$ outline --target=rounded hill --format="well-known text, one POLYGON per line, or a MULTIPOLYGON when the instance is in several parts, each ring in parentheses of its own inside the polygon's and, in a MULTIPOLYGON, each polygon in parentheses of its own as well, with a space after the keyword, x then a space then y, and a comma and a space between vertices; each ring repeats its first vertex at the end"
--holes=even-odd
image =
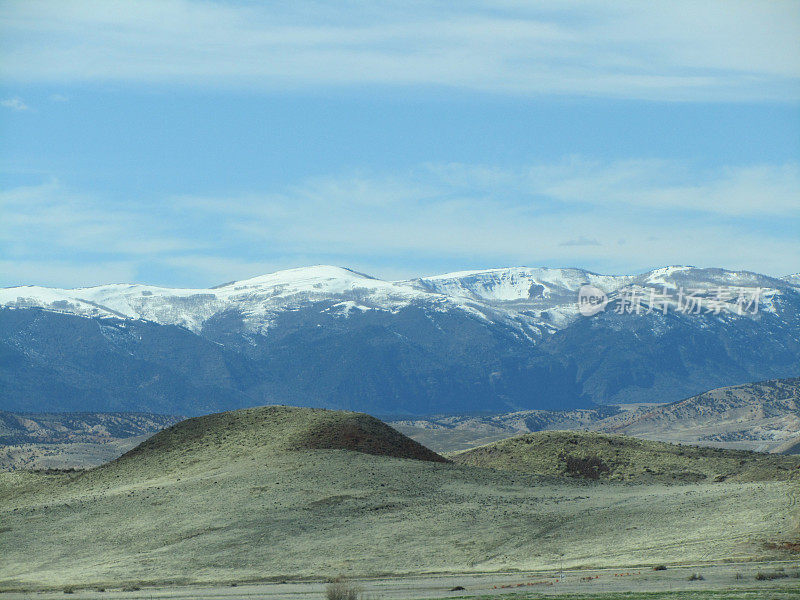
POLYGON ((446 459, 373 417, 363 413, 283 406, 266 406, 213 414, 184 420, 158 433, 110 464, 157 459, 161 461, 172 459, 182 463, 233 458, 249 455, 277 454, 306 450, 346 450, 375 455, 434 462, 448 462, 446 459))
POLYGON ((610 435, 591 432, 557 431, 542 431, 514 437, 455 454, 450 457, 455 463, 496 469, 555 476, 568 476, 587 479, 626 481, 739 481, 781 480, 800 478, 800 457, 672 444, 647 440, 621 435, 610 435))

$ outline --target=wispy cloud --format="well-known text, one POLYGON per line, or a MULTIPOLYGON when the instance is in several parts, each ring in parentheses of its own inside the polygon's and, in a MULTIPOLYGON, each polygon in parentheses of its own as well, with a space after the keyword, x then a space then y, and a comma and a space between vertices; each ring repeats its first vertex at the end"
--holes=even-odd
POLYGON ((175 235, 174 224, 180 220, 165 220, 157 208, 136 203, 115 205, 106 198, 70 190, 54 181, 32 186, 23 186, 0 191, 0 210, 4 216, 0 223, 0 248, 4 248, 7 256, 25 257, 49 250, 52 254, 77 253, 118 257, 148 256, 202 247, 203 241, 186 235, 175 235))
POLYGON ((749 172, 796 173, 796 165, 729 168, 714 177, 681 163, 659 162, 659 180, 652 181, 653 162, 624 161, 602 165, 574 158, 563 163, 514 170, 470 165, 428 165, 399 177, 358 177, 310 181, 282 192, 256 198, 180 199, 185 206, 214 213, 231 239, 248 240, 257 247, 279 248, 286 254, 404 257, 422 255, 435 262, 437 258, 479 266, 540 263, 555 265, 579 265, 602 270, 629 271, 661 264, 695 264, 750 268, 776 274, 791 271, 800 261, 800 242, 787 224, 800 225, 799 181, 760 179, 764 186, 746 204, 744 199, 753 189, 749 172), (759 232, 756 224, 767 222, 775 232, 770 238, 759 232), (725 191, 737 202, 718 202, 725 191), (703 189, 713 194, 704 199, 703 189))
POLYGON ((602 245, 596 239, 592 238, 588 238, 582 235, 581 237, 564 241, 559 244, 561 246, 597 246, 602 245))
POLYGON ((616 205, 662 212, 678 210, 729 216, 800 215, 800 165, 794 162, 778 165, 762 164, 702 170, 688 163, 672 160, 627 160, 610 162, 594 161, 573 158, 560 164, 537 166, 517 173, 517 186, 528 186, 535 192, 564 202, 594 204, 610 208, 616 205))
POLYGON ((1 100, 0 101, 0 106, 16 111, 25 111, 31 109, 21 98, 17 97, 13 97, 1 100))
POLYGON ((30 265, 40 263, 41 269, 3 271, 1 285, 49 281, 64 284, 51 265, 66 264, 84 284, 91 264, 105 265, 100 274, 134 273, 140 279, 177 285, 207 285, 304 264, 329 263, 349 266, 385 277, 406 277, 453 269, 524 264, 585 267, 604 272, 631 272, 665 264, 691 264, 749 269, 776 275, 797 271, 800 264, 800 202, 797 164, 729 167, 713 174, 686 163, 667 161, 623 161, 600 163, 578 158, 515 169, 464 164, 424 165, 405 172, 360 174, 309 180, 282 189, 233 196, 156 198, 151 202, 133 202, 75 192, 55 182, 0 192, 0 251, 7 261, 30 265))
POLYGON ((296 87, 364 85, 433 85, 504 93, 584 95, 669 100, 747 100, 800 98, 800 26, 798 2, 676 1, 667 3, 586 1, 502 2, 467 0, 463 2, 239 3, 178 0, 78 0, 68 3, 51 0, 4 3, 0 28, 5 57, 0 76, 9 81, 66 82, 111 81, 245 87, 274 90, 296 87))

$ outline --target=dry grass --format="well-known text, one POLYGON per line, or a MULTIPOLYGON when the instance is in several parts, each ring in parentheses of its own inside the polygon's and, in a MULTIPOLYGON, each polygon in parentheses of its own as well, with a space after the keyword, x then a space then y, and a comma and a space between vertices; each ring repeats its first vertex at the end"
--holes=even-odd
POLYGON ((771 455, 751 452, 676 445, 617 435, 610 435, 587 432, 549 431, 522 435, 451 455, 451 459, 461 464, 555 476, 568 475, 592 479, 605 479, 619 481, 697 482, 702 481, 763 481, 800 479, 800 456, 771 455))
MULTIPOLYGON (((383 573, 465 572, 547 568, 580 565, 672 564, 690 560, 749 559, 790 554, 787 536, 796 530, 796 509, 789 505, 789 484, 780 482, 629 485, 537 476, 334 449, 307 449, 301 444, 312 433, 352 416, 314 411, 266 410, 197 420, 154 437, 136 451, 108 465, 85 473, 0 473, 0 548, 0 589, 37 586, 120 587, 153 583, 243 582, 273 578, 373 575, 383 573)), ((393 446, 386 438, 378 446, 393 446)))
POLYGON ((326 600, 361 600, 363 592, 362 588, 342 577, 339 577, 326 585, 325 594, 326 600))

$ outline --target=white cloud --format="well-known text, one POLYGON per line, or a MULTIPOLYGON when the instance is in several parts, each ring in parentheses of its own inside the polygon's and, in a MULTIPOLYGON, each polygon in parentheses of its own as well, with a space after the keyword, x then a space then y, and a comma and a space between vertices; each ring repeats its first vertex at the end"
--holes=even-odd
MULTIPOLYGON (((282 268, 321 263, 339 264, 381 276, 401 278, 460 268, 519 265, 580 266, 603 272, 633 272, 667 264, 689 264, 754 270, 777 276, 800 269, 800 181, 797 164, 729 167, 712 173, 671 161, 623 161, 603 163, 573 158, 561 162, 514 169, 453 164, 423 166, 404 172, 306 180, 283 190, 232 196, 159 198, 150 203, 121 201, 74 192, 55 182, 0 192, 0 252, 10 261, 39 266, 30 273, 50 273, 60 285, 72 272, 81 282, 90 277, 92 263, 100 265, 102 274, 133 272, 142 277, 157 271, 159 283, 190 286, 220 283, 282 268), (71 264, 62 277, 47 265, 71 264)), ((27 282, 24 268, 4 272, 4 285, 27 282)))
POLYGON ((606 207, 621 205, 658 211, 680 210, 730 216, 800 215, 800 165, 794 163, 729 167, 698 172, 682 162, 658 160, 603 162, 574 159, 563 164, 531 168, 525 176, 533 191, 561 201, 594 204, 606 207))
POLYGON ((6 108, 17 111, 24 111, 29 110, 30 107, 19 97, 13 97, 6 99, 0 100, 0 105, 6 108))
POLYGON ((0 225, 0 247, 5 246, 7 255, 13 254, 23 259, 29 255, 48 251, 55 255, 63 253, 89 253, 111 256, 143 257, 200 248, 204 245, 201 240, 175 234, 173 224, 179 220, 171 221, 163 219, 163 215, 142 204, 130 203, 115 206, 108 199, 71 191, 55 181, 43 184, 19 187, 0 191, 0 211, 3 215, 0 225))
POLYGON ((431 165, 427 168, 434 177, 465 194, 483 190, 502 191, 512 197, 522 194, 567 203, 593 205, 606 209, 622 206, 659 212, 678 210, 724 216, 800 215, 800 165, 795 162, 702 169, 688 163, 674 160, 632 160, 602 161, 573 157, 556 163, 535 165, 514 169, 457 164, 431 165))
POLYGON ((563 163, 512 170, 482 166, 456 165, 431 165, 400 175, 312 180, 282 193, 241 197, 178 199, 182 207, 211 214, 225 232, 221 237, 257 247, 276 249, 284 256, 301 254, 309 260, 294 263, 329 262, 327 256, 383 257, 384 264, 396 267, 411 258, 434 262, 505 265, 535 262, 627 271, 667 264, 693 264, 755 269, 775 275, 795 270, 800 262, 800 241, 787 224, 800 225, 800 181, 797 164, 728 168, 712 176, 671 161, 625 161, 601 164, 574 158, 563 163))
POLYGON ((277 91, 292 87, 359 85, 434 85, 505 93, 566 94, 670 100, 800 99, 800 4, 795 0, 779 2, 710 1, 636 2, 493 2, 476 0, 460 2, 232 3, 178 0, 82 0, 66 3, 55 0, 31 0, 4 4, 0 26, 5 51, 0 76, 12 81, 59 82, 113 81, 247 87, 277 91))

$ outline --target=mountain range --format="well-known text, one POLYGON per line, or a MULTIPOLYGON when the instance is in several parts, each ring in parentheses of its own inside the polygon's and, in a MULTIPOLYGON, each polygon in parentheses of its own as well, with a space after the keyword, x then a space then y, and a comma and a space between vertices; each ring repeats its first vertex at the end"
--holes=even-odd
POLYGON ((85 468, 99 465, 116 458, 145 440, 155 433, 179 421, 183 417, 140 413, 15 413, 0 411, 0 470, 63 468, 85 468))
MULTIPOLYGON (((534 432, 551 431, 601 432, 678 444, 775 453, 800 454, 800 377, 719 388, 674 403, 610 406, 562 411, 528 410, 492 415, 447 415, 427 417, 410 417, 389 422, 392 427, 434 451, 450 453, 486 445, 504 439, 534 432)), ((140 413, 15 413, 0 411, 0 470, 94 467, 118 457, 160 430, 181 421, 183 417, 140 413)))
POLYGON ((529 410, 493 415, 445 415, 422 418, 408 418, 391 422, 392 426, 438 452, 450 452, 472 448, 517 435, 550 430, 592 431, 630 436, 663 442, 775 453, 797 453, 800 446, 800 377, 758 382, 718 388, 673 403, 612 406, 564 411, 529 410))
POLYGON ((676 401, 716 387, 766 379, 796 376, 800 365, 800 281, 797 275, 777 278, 750 272, 671 266, 636 275, 601 275, 580 269, 514 268, 461 272, 401 281, 386 281, 340 267, 318 266, 288 270, 205 289, 178 289, 132 284, 63 289, 28 286, 0 289, 0 409, 20 412, 129 411, 192 415, 272 403, 348 409, 389 416, 594 408, 604 404, 676 401), (588 291, 601 298, 597 314, 587 317, 578 301, 588 291))

